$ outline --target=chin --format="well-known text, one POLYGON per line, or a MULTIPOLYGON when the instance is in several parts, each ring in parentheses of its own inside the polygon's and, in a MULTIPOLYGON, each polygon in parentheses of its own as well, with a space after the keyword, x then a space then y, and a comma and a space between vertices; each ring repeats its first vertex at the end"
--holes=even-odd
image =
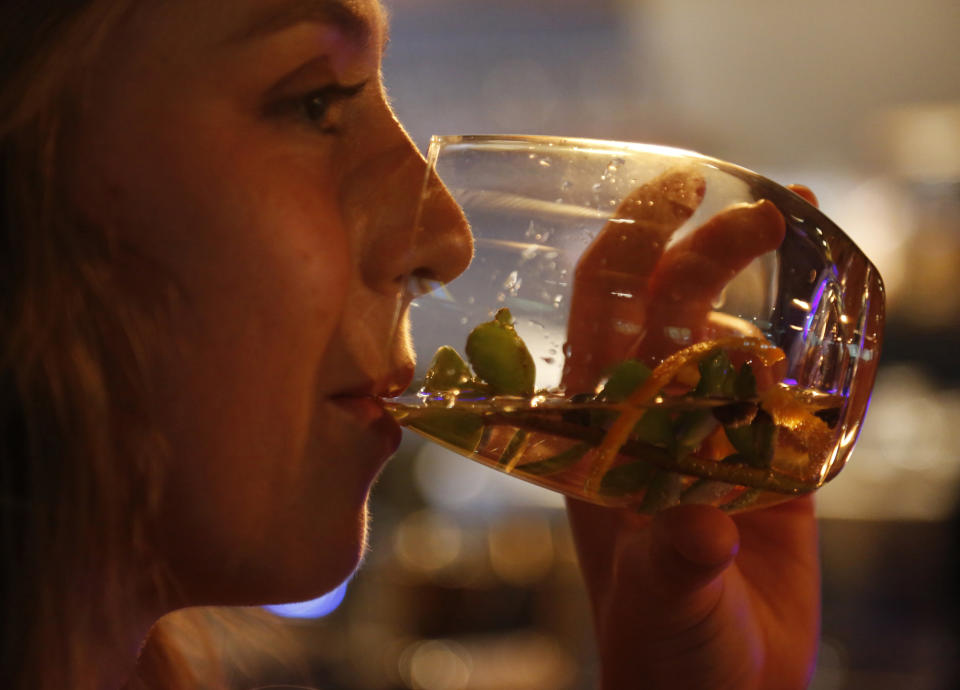
POLYGON ((310 549, 294 549, 287 555, 276 560, 285 563, 281 570, 274 568, 275 578, 269 592, 257 598, 265 600, 257 603, 284 603, 309 600, 333 590, 360 568, 368 548, 368 510, 365 504, 353 518, 353 529, 346 529, 346 522, 336 533, 319 536, 310 549))
POLYGON ((367 509, 365 504, 360 507, 329 513, 321 519, 308 523, 275 525, 271 531, 272 536, 254 548, 237 544, 232 556, 205 558, 199 553, 176 574, 186 599, 181 605, 254 606, 306 601, 320 596, 334 589, 351 576, 361 564, 367 547, 367 509))
POLYGON ((276 537, 262 544, 269 553, 250 554, 266 583, 275 585, 267 594, 268 604, 307 600, 321 595, 337 587, 360 567, 368 550, 370 526, 368 502, 370 490, 388 457, 384 449, 362 437, 350 444, 344 443, 337 450, 336 457, 350 459, 351 472, 319 477, 314 481, 318 487, 338 486, 338 490, 303 494, 288 514, 287 530, 280 526, 284 521, 272 529, 276 537))

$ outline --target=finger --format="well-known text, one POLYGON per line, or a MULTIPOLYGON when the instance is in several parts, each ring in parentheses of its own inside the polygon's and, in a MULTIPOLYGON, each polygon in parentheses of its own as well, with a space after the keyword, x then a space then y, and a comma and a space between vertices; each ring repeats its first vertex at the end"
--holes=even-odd
POLYGON ((643 355, 660 359, 692 341, 701 340, 700 333, 706 323, 712 302, 724 287, 755 258, 778 247, 783 241, 786 226, 783 217, 772 201, 762 200, 755 203, 734 206, 716 215, 698 229, 665 252, 649 280, 649 303, 647 311, 647 337, 643 344, 643 355))
POLYGON ((688 324, 701 322, 705 317, 708 304, 732 278, 758 256, 779 246, 785 234, 785 224, 782 215, 771 201, 762 200, 753 204, 736 205, 718 214, 664 254, 651 278, 649 287, 651 304, 666 307, 675 312, 678 306, 695 305, 698 310, 698 318, 686 320, 688 324))
POLYGON ((700 175, 686 170, 672 170, 637 188, 621 201, 616 212, 586 250, 578 263, 577 273, 601 274, 619 276, 626 280, 649 276, 671 236, 697 209, 705 193, 705 181, 700 175))
POLYGON ((720 578, 734 561, 739 549, 739 532, 731 518, 718 509, 703 505, 685 505, 666 510, 654 517, 649 530, 620 533, 617 543, 612 575, 607 588, 603 593, 605 604, 600 610, 606 631, 631 632, 643 620, 656 621, 660 634, 670 637, 680 634, 703 621, 715 607, 722 590, 720 578))
POLYGON ((804 185, 793 184, 786 187, 815 207, 819 207, 819 202, 814 192, 804 185))
POLYGON ((710 584, 732 563, 739 550, 739 535, 736 525, 730 517, 718 509, 703 505, 685 505, 661 512, 653 519, 652 528, 651 558, 656 586, 666 594, 679 597, 686 596, 710 584))
POLYGON ((760 510, 741 513, 734 518, 741 535, 741 549, 737 559, 738 570, 751 585, 758 596, 766 601, 771 616, 778 620, 791 622, 790 657, 800 662, 815 655, 820 619, 820 572, 817 522, 815 518, 813 495, 809 495, 760 510))
POLYGON ((639 532, 649 521, 649 517, 583 502, 575 499, 566 498, 568 517, 581 569, 592 598, 606 592, 613 575, 613 565, 617 549, 618 540, 622 534, 639 532))
POLYGON ((817 571, 818 544, 818 534, 813 495, 811 494, 760 510, 741 513, 734 518, 742 536, 745 549, 739 560, 740 568, 751 574, 762 569, 768 573, 772 569, 786 568, 795 572, 805 568, 813 572, 817 571))
POLYGON ((592 390, 603 371, 611 364, 623 358, 637 338, 644 320, 646 284, 670 237, 695 211, 703 197, 705 186, 703 178, 691 171, 671 171, 636 189, 622 201, 615 214, 585 251, 576 267, 567 342, 567 359, 565 363, 564 385, 568 393, 586 392, 592 390))

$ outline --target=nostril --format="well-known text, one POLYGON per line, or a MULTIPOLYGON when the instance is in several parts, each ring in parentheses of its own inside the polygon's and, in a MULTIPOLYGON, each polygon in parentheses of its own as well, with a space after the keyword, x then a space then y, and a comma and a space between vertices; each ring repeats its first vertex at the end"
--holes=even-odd
POLYGON ((407 275, 400 278, 406 293, 411 300, 421 296, 432 292, 443 285, 445 281, 441 280, 432 270, 424 268, 420 268, 407 275))

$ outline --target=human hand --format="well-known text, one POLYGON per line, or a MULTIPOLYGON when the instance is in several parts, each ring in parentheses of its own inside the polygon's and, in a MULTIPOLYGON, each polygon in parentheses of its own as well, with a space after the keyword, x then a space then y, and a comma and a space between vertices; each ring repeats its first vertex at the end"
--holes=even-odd
POLYGON ((593 611, 603 690, 623 690, 632 688, 682 690, 798 690, 807 687, 813 668, 819 630, 819 564, 812 496, 732 517, 711 506, 682 504, 651 517, 568 500, 570 521, 593 611))
MULTIPOLYGON (((819 629, 819 570, 812 498, 807 497, 732 517, 710 506, 682 505, 652 517, 568 500, 571 525, 594 614, 603 690, 633 688, 790 689, 806 687, 811 673, 819 629)), ((577 268, 568 337, 569 353, 564 378, 568 393, 591 390, 608 366, 629 356, 656 362, 681 347, 670 334, 685 331, 694 342, 710 336, 709 330, 724 327, 711 323, 710 303, 728 281, 756 256, 778 246, 784 233, 783 218, 770 202, 734 207, 715 216, 695 232, 663 250, 672 234, 696 210, 704 191, 702 180, 681 171, 667 174, 636 190, 623 204, 617 216, 628 221, 608 225, 585 253, 577 268), (632 299, 610 299, 617 292, 632 299), (658 210, 651 218, 650 200, 658 210)), ((812 203, 817 201, 805 187, 792 189, 812 203)))

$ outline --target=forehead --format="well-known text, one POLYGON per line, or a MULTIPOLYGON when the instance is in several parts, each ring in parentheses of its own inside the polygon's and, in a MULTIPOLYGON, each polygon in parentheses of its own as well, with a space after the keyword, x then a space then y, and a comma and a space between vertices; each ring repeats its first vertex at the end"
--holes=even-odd
POLYGON ((242 40, 270 34, 304 22, 318 22, 336 26, 355 41, 364 43, 382 32, 385 23, 384 10, 378 0, 235 0, 236 4, 238 27, 237 37, 242 40))
POLYGON ((386 39, 386 12, 379 0, 228 0, 174 0, 160 3, 137 3, 125 33, 135 42, 150 36, 175 49, 237 45, 271 37, 296 26, 311 23, 326 25, 336 29, 353 43, 381 45, 386 39))

